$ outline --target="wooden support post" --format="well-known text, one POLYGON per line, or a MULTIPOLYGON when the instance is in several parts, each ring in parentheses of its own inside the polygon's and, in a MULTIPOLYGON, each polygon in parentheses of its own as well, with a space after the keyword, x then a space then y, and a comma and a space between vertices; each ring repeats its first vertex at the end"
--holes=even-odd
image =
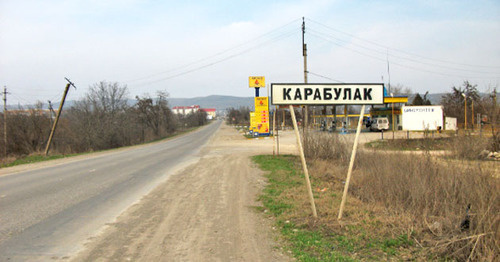
POLYGON ((309 199, 311 206, 312 211, 314 218, 317 218, 317 214, 314 200, 313 195, 311 184, 305 158, 301 141, 298 127, 295 114, 294 109, 292 105, 289 106, 295 133, 298 147, 302 164, 303 169, 307 187, 309 199))
POLYGON ((278 127, 276 129, 276 134, 277 150, 277 154, 279 157, 279 150, 280 152, 279 143, 279 121, 280 123, 279 114, 280 110, 279 106, 275 106, 276 114, 276 119, 277 117, 276 122, 278 123, 278 127))
POLYGON ((279 157, 280 152, 279 154, 280 150, 279 137, 279 129, 276 129, 277 149, 277 154, 279 157))
POLYGON ((347 194, 351 177, 355 158, 356 154, 359 137, 361 131, 362 121, 364 116, 365 106, 366 105, 362 105, 355 138, 352 152, 348 171, 347 177, 344 188, 342 199, 338 216, 339 221, 342 217, 343 211, 347 197, 347 194))
POLYGON ((344 116, 345 130, 347 134, 348 126, 348 112, 347 105, 344 105, 344 116))
POLYGON ((275 125, 276 121, 276 109, 274 109, 273 114, 273 156, 275 155, 277 150, 275 149, 277 148, 276 145, 277 138, 275 125))
POLYGON ((282 130, 285 130, 285 123, 286 125, 285 120, 286 116, 286 112, 283 108, 283 113, 282 117, 283 115, 282 124, 282 130))

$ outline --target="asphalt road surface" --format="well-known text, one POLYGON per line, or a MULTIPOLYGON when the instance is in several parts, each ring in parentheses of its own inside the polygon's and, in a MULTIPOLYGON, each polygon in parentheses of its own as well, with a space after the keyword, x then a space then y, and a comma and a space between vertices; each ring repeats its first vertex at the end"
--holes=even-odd
POLYGON ((113 222, 116 217, 176 171, 198 160, 200 150, 221 125, 219 121, 196 131, 167 141, 145 145, 95 155, 91 154, 80 160, 65 163, 9 174, 0 175, 0 261, 33 261, 63 259, 80 250, 87 239, 96 235, 109 223, 113 222))

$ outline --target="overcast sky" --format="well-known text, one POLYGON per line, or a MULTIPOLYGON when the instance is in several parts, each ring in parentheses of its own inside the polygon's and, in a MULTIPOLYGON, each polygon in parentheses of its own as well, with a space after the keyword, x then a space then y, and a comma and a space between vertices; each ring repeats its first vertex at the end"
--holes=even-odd
POLYGON ((302 17, 305 17, 309 78, 309 83, 332 82, 362 83, 389 82, 387 59, 389 63, 391 85, 400 84, 411 88, 415 92, 446 93, 466 80, 478 85, 480 92, 500 84, 500 1, 290 1, 239 1, 233 0, 219 1, 69 0, 0 0, 0 86, 7 86, 9 104, 25 104, 37 101, 59 101, 66 83, 64 77, 70 78, 78 88, 71 90, 67 99, 73 100, 83 97, 89 86, 100 81, 118 82, 128 87, 130 98, 148 93, 154 95, 157 90, 166 91, 173 97, 194 97, 212 95, 252 96, 254 92, 248 86, 248 76, 266 76, 266 83, 303 82, 303 65, 301 31, 302 17))

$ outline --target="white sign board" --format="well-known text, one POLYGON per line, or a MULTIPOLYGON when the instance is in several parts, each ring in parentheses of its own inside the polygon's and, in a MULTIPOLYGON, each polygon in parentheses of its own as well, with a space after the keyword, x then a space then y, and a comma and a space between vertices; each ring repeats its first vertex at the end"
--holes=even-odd
POLYGON ((433 130, 437 130, 439 126, 443 130, 443 110, 442 106, 403 106, 401 110, 402 110, 402 124, 403 130, 414 131, 433 130))
POLYGON ((370 105, 379 104, 383 104, 383 100, 384 88, 383 84, 297 84, 293 83, 281 84, 275 84, 271 84, 272 100, 272 104, 277 105, 320 105, 343 104, 370 105))

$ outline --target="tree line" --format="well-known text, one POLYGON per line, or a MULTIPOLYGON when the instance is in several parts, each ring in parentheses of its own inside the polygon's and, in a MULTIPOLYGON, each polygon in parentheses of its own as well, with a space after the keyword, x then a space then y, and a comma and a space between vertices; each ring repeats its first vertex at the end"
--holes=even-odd
MULTIPOLYGON (((92 85, 86 95, 69 108, 63 110, 51 148, 52 152, 66 154, 102 150, 143 143, 163 138, 184 129, 200 126, 207 123, 207 114, 201 110, 186 116, 173 114, 168 105, 166 92, 158 91, 154 97, 148 94, 141 96, 135 96, 135 105, 128 105, 127 100, 128 90, 126 85, 103 81, 92 85)), ((14 156, 33 154, 44 150, 54 120, 52 115, 46 114, 43 110, 43 103, 39 102, 25 110, 18 110, 16 114, 11 114, 7 111, 7 129, 8 137, 6 145, 2 139, 0 145, 6 148, 9 155, 14 156)), ((3 114, 1 123, 3 131, 3 114)))

